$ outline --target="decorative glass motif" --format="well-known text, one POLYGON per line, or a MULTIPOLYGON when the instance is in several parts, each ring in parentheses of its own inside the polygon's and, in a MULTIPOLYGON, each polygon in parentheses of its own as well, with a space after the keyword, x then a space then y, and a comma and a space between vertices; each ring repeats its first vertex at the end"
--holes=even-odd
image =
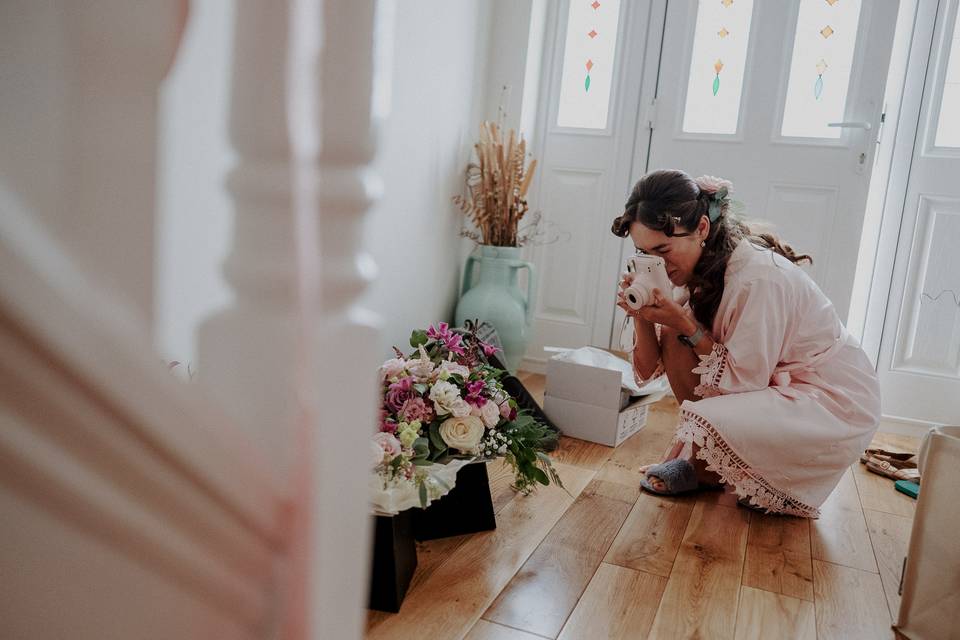
POLYGON ((699 0, 683 120, 683 131, 689 133, 734 134, 737 129, 754 0, 699 0))
POLYGON ((826 126, 831 122, 843 121, 857 36, 862 0, 801 0, 799 10, 781 130, 781 135, 791 137, 838 139, 842 134, 842 129, 826 126))
POLYGON ((822 94, 823 88, 823 74, 828 66, 822 58, 816 65, 817 73, 817 77, 814 89, 815 99, 819 100, 822 94))
POLYGON ((557 126, 564 127, 598 129, 606 129, 612 89, 614 61, 620 9, 620 0, 570 0, 565 38, 564 58, 561 73, 560 98, 558 107, 557 126))
POLYGON ((958 10, 953 30, 948 62, 942 92, 938 123, 935 138, 935 147, 945 147, 960 148, 960 120, 957 116, 960 111, 960 10, 958 10))

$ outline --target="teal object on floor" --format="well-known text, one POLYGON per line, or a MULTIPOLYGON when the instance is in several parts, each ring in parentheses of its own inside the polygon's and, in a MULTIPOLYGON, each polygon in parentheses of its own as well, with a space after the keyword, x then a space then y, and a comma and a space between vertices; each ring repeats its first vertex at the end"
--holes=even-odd
POLYGON ((461 293, 455 316, 456 326, 462 326, 466 320, 486 321, 494 326, 503 346, 505 364, 511 372, 516 372, 531 337, 536 296, 536 276, 534 266, 520 259, 520 248, 480 245, 479 252, 468 257, 464 271, 461 293), (529 270, 525 295, 519 288, 519 272, 524 269, 529 270), (474 280, 474 267, 478 262, 478 277, 474 280))
POLYGON ((899 480, 895 482, 895 489, 915 499, 917 499, 919 491, 919 484, 905 480, 899 480))

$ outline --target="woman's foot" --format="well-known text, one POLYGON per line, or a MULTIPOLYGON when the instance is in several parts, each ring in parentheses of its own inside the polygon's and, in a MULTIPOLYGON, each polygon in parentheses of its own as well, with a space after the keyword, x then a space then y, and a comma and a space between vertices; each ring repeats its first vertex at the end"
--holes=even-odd
POLYGON ((663 495, 673 495, 697 490, 700 485, 697 476, 697 472, 693 465, 687 460, 682 458, 674 458, 663 463, 644 467, 640 469, 645 475, 640 481, 641 487, 653 493, 663 495))

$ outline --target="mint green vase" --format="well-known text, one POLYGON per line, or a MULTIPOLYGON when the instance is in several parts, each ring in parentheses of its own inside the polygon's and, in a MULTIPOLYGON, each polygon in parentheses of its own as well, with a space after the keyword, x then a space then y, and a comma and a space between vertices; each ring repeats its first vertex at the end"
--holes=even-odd
POLYGON ((520 249, 516 247, 505 247, 481 245, 478 252, 468 258, 465 266, 461 294, 455 316, 457 326, 462 326, 466 320, 487 321, 495 327, 504 349, 502 360, 511 372, 516 372, 531 336, 536 295, 536 280, 534 267, 531 263, 520 260, 520 249), (523 269, 528 269, 526 293, 520 290, 518 282, 519 271, 523 269), (475 263, 479 263, 478 278, 474 279, 475 263))

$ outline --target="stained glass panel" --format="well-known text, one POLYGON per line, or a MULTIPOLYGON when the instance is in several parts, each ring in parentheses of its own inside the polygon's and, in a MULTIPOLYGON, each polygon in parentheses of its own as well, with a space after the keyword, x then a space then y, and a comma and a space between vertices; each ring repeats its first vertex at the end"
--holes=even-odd
POLYGON ((621 0, 571 0, 568 14, 557 121, 557 126, 564 127, 595 129, 606 129, 613 78, 614 62, 621 0))
POLYGON ((739 116, 746 58, 753 10, 753 0, 700 0, 697 13, 682 130, 691 133, 736 134, 739 116))
POLYGON ((952 35, 952 40, 944 85, 942 89, 942 95, 937 130, 935 140, 935 146, 942 147, 960 147, 960 92, 960 8, 958 8, 952 35))
POLYGON ((838 139, 842 134, 842 128, 828 127, 828 123, 842 121, 844 117, 861 7, 861 0, 801 0, 795 34, 781 134, 788 137, 821 138, 838 139))

